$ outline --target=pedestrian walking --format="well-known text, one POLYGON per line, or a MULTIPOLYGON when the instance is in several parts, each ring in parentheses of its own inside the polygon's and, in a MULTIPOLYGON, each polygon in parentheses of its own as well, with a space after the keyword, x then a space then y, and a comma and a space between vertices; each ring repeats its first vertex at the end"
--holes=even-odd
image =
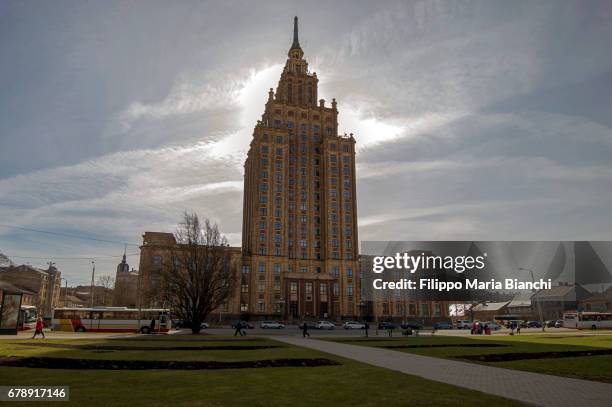
POLYGON ((150 323, 150 332, 153 334, 155 334, 155 327, 156 323, 155 318, 152 318, 151 322, 150 323))
POLYGON ((234 336, 236 336, 239 334, 240 336, 244 336, 243 330, 242 327, 242 321, 240 320, 238 321, 237 321, 235 325, 235 329, 234 336))
POLYGON ((520 323, 517 323, 517 335, 520 335, 521 327, 520 323))
POLYGON ((44 324, 41 317, 39 317, 36 322, 35 327, 35 331, 33 336, 32 339, 35 339, 38 334, 41 334, 44 340, 45 336, 43 331, 44 327, 44 324))
POLYGON ((304 339, 306 336, 310 337, 310 335, 308 331, 308 326, 306 322, 307 321, 304 321, 302 326, 303 334, 304 339))
POLYGON ((366 320, 364 324, 365 336, 368 337, 368 333, 369 325, 367 321, 366 320))

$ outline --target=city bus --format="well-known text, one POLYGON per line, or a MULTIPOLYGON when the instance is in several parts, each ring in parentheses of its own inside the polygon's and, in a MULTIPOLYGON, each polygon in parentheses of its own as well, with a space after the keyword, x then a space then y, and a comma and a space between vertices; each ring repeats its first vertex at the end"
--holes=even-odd
POLYGON ((590 329, 594 330, 599 329, 612 329, 612 312, 568 312, 564 314, 564 328, 586 329, 590 329))
POLYGON ((35 306, 29 305, 21 305, 18 323, 18 330, 31 330, 35 329, 36 322, 38 317, 38 312, 35 306))
POLYGON ((168 309, 132 309, 125 307, 95 307, 93 308, 55 308, 52 322, 53 331, 74 332, 138 332, 147 334, 151 332, 151 321, 155 319, 155 333, 166 333, 170 330, 171 324, 171 320, 168 309))

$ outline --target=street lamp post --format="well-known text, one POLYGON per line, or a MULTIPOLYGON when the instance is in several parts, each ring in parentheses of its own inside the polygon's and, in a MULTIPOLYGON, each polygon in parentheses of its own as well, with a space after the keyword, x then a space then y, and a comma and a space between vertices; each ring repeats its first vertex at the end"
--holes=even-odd
MULTIPOLYGON (((542 331, 545 332, 545 322, 544 322, 542 313, 541 304, 539 300, 536 300, 537 305, 538 309, 539 317, 542 328, 542 331)), ((532 279, 532 282, 535 286, 535 282, 533 270, 531 269, 520 267, 519 270, 522 271, 529 271, 532 279)), ((535 288, 531 290, 533 291, 531 292, 536 292, 535 288)))

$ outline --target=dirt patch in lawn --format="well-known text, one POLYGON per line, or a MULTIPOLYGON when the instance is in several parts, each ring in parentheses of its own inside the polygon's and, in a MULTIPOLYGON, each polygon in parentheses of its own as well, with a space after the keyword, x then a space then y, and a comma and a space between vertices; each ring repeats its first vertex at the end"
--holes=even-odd
POLYGON ((481 362, 504 362, 522 360, 549 359, 554 358, 560 358, 581 357, 607 355, 612 355, 612 349, 596 349, 594 350, 572 351, 546 352, 522 353, 508 353, 479 355, 470 355, 458 356, 455 358, 481 362))
POLYGON ((132 346, 110 345, 84 344, 47 343, 39 342, 34 343, 20 343, 21 346, 43 347, 69 349, 90 350, 94 350, 99 351, 103 350, 108 351, 154 351, 159 350, 190 351, 223 350, 255 350, 275 348, 281 348, 284 346, 274 345, 221 345, 199 346, 132 346))
POLYGON ((503 347, 507 347, 510 345, 491 343, 475 343, 473 344, 425 344, 403 345, 377 345, 376 347, 382 348, 393 349, 402 349, 425 348, 448 348, 452 347, 463 348, 486 348, 503 347))
POLYGON ((322 358, 302 359, 277 359, 246 361, 176 361, 120 360, 79 359, 65 358, 37 357, 7 357, 0 359, 0 366, 53 369, 102 370, 147 370, 158 369, 181 370, 207 370, 253 368, 278 367, 311 367, 340 365, 340 363, 329 359, 322 358))

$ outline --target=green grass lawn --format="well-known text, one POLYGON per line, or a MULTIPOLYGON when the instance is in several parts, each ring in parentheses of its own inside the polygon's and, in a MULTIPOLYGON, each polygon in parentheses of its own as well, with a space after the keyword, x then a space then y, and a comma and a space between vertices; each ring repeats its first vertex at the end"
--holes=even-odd
MULTIPOLYGON (((30 341, 0 341, 0 357, 17 356, 59 357, 101 359, 184 360, 254 360, 274 358, 327 358, 340 362, 338 366, 228 369, 218 370, 72 370, 11 367, 0 367, 0 385, 67 385, 71 387, 69 404, 102 406, 125 405, 159 405, 173 403, 177 405, 220 406, 339 406, 350 405, 369 406, 390 405, 443 406, 466 402, 470 405, 494 405, 498 406, 521 405, 517 402, 400 373, 265 339, 234 342, 237 344, 276 345, 281 348, 254 350, 211 351, 207 350, 154 350, 148 351, 118 350, 101 353, 89 350, 24 346, 30 341)), ((226 340, 186 341, 172 341, 167 337, 162 340, 54 340, 50 343, 140 346, 212 346, 231 343, 226 340)))
POLYGON ((603 349, 612 349, 612 336, 608 335, 578 336, 571 336, 535 334, 531 335, 511 336, 507 335, 458 337, 448 336, 395 337, 391 338, 383 336, 364 338, 335 338, 330 340, 357 345, 380 347, 397 351, 412 353, 421 355, 483 363, 488 365, 548 374, 612 383, 612 355, 548 358, 550 359, 530 359, 495 362, 483 362, 461 358, 467 356, 512 353, 558 352, 603 349), (474 345, 499 345, 495 347, 474 347, 474 345), (401 346, 417 346, 406 348, 401 346), (433 345, 441 347, 427 347, 433 345))

